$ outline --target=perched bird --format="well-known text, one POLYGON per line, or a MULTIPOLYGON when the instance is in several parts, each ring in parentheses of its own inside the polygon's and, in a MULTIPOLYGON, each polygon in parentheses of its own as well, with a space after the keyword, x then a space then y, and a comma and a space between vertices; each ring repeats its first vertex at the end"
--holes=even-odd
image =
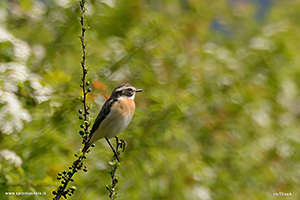
POLYGON ((135 108, 135 104, 134 99, 137 92, 141 92, 143 89, 137 89, 133 86, 127 83, 125 83, 116 87, 113 91, 109 99, 105 102, 100 111, 94 123, 87 142, 82 151, 84 154, 92 144, 101 138, 105 138, 108 143, 115 153, 116 153, 112 147, 108 139, 112 138, 116 136, 126 129, 130 122, 134 114, 135 108))

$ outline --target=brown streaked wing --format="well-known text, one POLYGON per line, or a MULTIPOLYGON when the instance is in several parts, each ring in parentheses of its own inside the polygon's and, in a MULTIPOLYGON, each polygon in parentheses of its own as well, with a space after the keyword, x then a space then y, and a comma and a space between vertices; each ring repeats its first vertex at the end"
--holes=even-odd
POLYGON ((98 115, 93 125, 92 129, 90 133, 89 138, 91 138, 93 134, 97 129, 103 120, 107 117, 110 112, 112 105, 117 101, 119 100, 115 99, 108 99, 102 107, 101 110, 98 115))

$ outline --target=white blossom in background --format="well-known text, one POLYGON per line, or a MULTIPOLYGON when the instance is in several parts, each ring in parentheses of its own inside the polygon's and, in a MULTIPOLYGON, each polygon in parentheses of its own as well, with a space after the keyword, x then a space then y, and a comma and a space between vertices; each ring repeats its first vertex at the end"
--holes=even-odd
POLYGON ((34 1, 32 5, 32 9, 26 12, 27 15, 34 20, 38 22, 39 21, 43 20, 43 14, 45 14, 46 10, 46 5, 41 1, 34 1))
POLYGON ((257 36, 257 37, 252 38, 249 43, 249 48, 257 50, 262 50, 273 51, 275 48, 275 44, 269 39, 265 37, 261 36, 257 36))
POLYGON ((277 33, 282 32, 286 32, 289 28, 290 27, 290 23, 287 21, 285 20, 283 20, 276 23, 272 24, 270 24, 268 25, 263 28, 263 34, 268 37, 275 35, 277 33))
POLYGON ((201 47, 203 48, 203 52, 209 54, 215 54, 216 50, 218 46, 215 44, 211 42, 207 42, 201 47))
POLYGON ((85 3, 85 7, 88 12, 84 13, 88 16, 93 16, 95 12, 93 5, 89 2, 91 1, 89 1, 85 3))
POLYGON ((13 164, 16 168, 21 167, 23 162, 21 158, 14 152, 6 149, 4 149, 0 151, 0 160, 6 160, 8 164, 12 165, 13 164))
POLYGON ((0 22, 2 22, 6 21, 8 14, 5 8, 0 8, 0 22))
POLYGON ((271 121, 270 115, 268 111, 268 109, 267 109, 263 107, 263 108, 256 110, 255 111, 254 113, 253 111, 252 117, 257 124, 263 127, 266 127, 270 125, 271 121))
POLYGON ((27 42, 25 42, 19 39, 13 38, 13 40, 11 41, 14 45, 13 52, 14 50, 14 55, 18 61, 22 61, 26 62, 26 61, 30 55, 31 53, 31 49, 27 42))
POLYGON ((13 38, 13 36, 4 28, 0 26, 0 42, 11 41, 13 38))
POLYGON ((198 199, 201 200, 212 200, 211 194, 211 190, 208 188, 201 186, 195 186, 193 189, 192 193, 193 195, 193 199, 198 200, 198 199))
POLYGON ((22 83, 28 79, 29 75, 28 70, 26 66, 16 62, 9 62, 11 63, 7 63, 7 68, 9 71, 8 75, 8 79, 9 79, 14 82, 20 82, 22 83))
POLYGON ((116 0, 102 0, 100 1, 110 7, 114 8, 116 5, 116 0))
POLYGON ((31 53, 31 49, 28 43, 16 38, 8 32, 5 28, 0 26, 0 42, 11 42, 13 45, 13 52, 16 60, 25 62, 27 60, 31 53))
POLYGON ((232 75, 226 75, 225 73, 225 75, 218 77, 217 83, 219 87, 228 86, 232 85, 234 83, 234 79, 232 75))
POLYGON ((229 50, 223 47, 221 47, 217 49, 216 53, 216 57, 218 61, 226 63, 231 57, 232 59, 232 52, 229 50))
POLYGON ((21 103, 18 98, 14 93, 2 91, 0 89, 0 103, 4 105, 1 109, 0 112, 0 131, 5 134, 10 134, 15 130, 19 132, 23 129, 24 124, 23 121, 28 122, 32 121, 31 120, 31 116, 27 110, 23 108, 22 107, 21 103))
POLYGON ((277 152, 279 156, 283 158, 287 158, 293 155, 294 151, 294 150, 288 142, 280 142, 280 143, 276 145, 277 149, 277 152))
POLYGON ((67 8, 71 6, 70 4, 70 0, 54 0, 54 3, 59 6, 63 8, 67 8))
POLYGON ((29 78, 31 85, 31 86, 34 90, 35 98, 38 102, 39 103, 41 103, 45 101, 49 100, 50 96, 52 93, 52 87, 48 86, 43 86, 40 82, 38 76, 37 76, 34 75, 29 78))
MULTIPOLYGON (((232 70, 236 70, 240 68, 241 64, 235 56, 233 52, 230 51, 230 50, 223 47, 219 47, 215 44, 211 42, 206 42, 202 47, 204 53, 208 54, 215 55, 216 59, 217 60, 225 64, 228 69, 232 70)), ((237 57, 238 59, 238 54, 237 57)))
MULTIPOLYGON (((0 42, 9 42, 12 44, 13 52, 13 61, 6 63, 0 63, 0 79, 2 83, 2 88, 0 85, 0 103, 1 107, 0 112, 0 132, 3 134, 10 134, 15 131, 20 132, 23 128, 25 123, 31 122, 31 115, 27 110, 23 108, 21 103, 16 93, 19 88, 19 84, 23 84, 25 81, 29 81, 34 91, 34 97, 39 104, 45 101, 49 100, 50 96, 52 93, 52 88, 49 86, 43 86, 40 81, 41 77, 37 76, 37 75, 30 72, 25 63, 32 54, 31 48, 27 42, 21 40, 16 38, 11 34, 3 27, 0 26, 0 42)), ((42 45, 36 46, 33 53, 39 60, 44 56, 45 52, 38 54, 36 49, 43 49, 42 45)))
POLYGON ((297 111, 297 112, 299 111, 295 109, 295 104, 297 101, 297 100, 299 93, 299 89, 294 81, 290 79, 286 79, 286 78, 281 81, 280 90, 280 91, 277 96, 277 100, 283 107, 288 109, 288 110, 293 112, 297 111))
POLYGON ((34 51, 32 51, 36 58, 36 60, 41 61, 39 60, 43 59, 46 53, 46 50, 44 46, 39 44, 37 44, 33 46, 32 49, 34 51))

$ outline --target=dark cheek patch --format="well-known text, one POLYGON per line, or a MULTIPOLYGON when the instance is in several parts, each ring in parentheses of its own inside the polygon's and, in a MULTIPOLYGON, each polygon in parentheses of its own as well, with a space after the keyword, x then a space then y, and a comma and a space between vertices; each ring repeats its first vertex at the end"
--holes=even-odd
POLYGON ((123 90, 122 92, 122 96, 132 97, 130 96, 134 95, 126 90, 123 90))

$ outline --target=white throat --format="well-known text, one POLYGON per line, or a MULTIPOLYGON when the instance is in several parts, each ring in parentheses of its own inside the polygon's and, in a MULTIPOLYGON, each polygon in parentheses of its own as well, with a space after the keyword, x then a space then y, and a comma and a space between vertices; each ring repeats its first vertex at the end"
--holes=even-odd
POLYGON ((128 98, 134 100, 135 96, 135 94, 134 94, 130 97, 128 98))

